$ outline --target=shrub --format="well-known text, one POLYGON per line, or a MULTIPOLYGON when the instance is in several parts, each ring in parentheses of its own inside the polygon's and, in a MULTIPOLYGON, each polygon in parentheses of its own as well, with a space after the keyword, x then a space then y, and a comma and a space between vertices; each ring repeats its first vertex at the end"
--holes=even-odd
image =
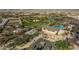
POLYGON ((69 45, 67 42, 60 40, 61 41, 56 41, 55 44, 56 49, 63 50, 68 49, 69 45))
POLYGON ((31 36, 28 35, 26 36, 14 38, 16 39, 14 41, 16 45, 20 45, 26 43, 30 41, 31 36))

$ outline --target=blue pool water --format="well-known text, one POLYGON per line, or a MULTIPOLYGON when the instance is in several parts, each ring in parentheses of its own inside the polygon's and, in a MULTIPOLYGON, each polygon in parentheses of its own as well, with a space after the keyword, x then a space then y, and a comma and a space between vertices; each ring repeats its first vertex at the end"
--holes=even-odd
POLYGON ((61 29, 65 28, 64 27, 63 25, 58 25, 56 26, 49 26, 49 28, 61 29))

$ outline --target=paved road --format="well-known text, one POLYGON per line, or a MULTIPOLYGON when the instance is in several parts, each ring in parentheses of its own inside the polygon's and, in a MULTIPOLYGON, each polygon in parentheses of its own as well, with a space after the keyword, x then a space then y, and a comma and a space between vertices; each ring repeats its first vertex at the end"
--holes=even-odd
POLYGON ((3 20, 2 18, 2 23, 0 25, 1 27, 5 27, 5 26, 8 22, 9 20, 4 18, 3 20))
POLYGON ((23 46, 21 47, 22 46, 18 46, 15 48, 20 49, 31 47, 29 46, 32 44, 41 38, 42 38, 42 34, 39 34, 39 35, 33 38, 31 42, 29 42, 23 46))

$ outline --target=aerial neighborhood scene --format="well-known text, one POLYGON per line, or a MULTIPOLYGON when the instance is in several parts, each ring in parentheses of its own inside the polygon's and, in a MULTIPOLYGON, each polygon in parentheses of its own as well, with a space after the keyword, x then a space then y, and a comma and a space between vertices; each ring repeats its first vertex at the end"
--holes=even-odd
POLYGON ((77 9, 0 9, 0 50, 79 50, 79 10, 77 9))

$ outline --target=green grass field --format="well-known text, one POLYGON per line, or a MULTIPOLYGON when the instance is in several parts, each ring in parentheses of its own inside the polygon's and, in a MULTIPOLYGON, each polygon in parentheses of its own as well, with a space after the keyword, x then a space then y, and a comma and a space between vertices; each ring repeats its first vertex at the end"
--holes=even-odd
POLYGON ((42 18, 34 17, 26 17, 22 18, 22 23, 25 28, 26 26, 29 27, 37 27, 35 28, 47 26, 49 23, 56 25, 61 25, 63 23, 58 22, 58 20, 62 20, 64 18, 58 18, 54 17, 50 19, 49 19, 46 17, 40 17, 42 18), (34 21, 34 20, 38 20, 39 21, 34 21))

